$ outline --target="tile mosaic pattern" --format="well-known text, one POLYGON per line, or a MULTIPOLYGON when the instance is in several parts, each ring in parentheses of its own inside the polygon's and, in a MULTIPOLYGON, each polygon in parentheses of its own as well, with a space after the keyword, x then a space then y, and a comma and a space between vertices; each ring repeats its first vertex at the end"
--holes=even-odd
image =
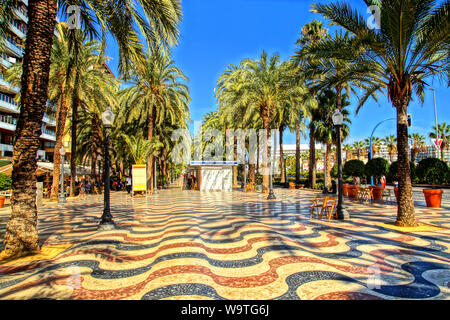
MULTIPOLYGON (((97 228, 102 211, 102 198, 94 195, 82 201, 72 201, 65 205, 49 204, 40 210, 39 228, 43 245, 61 248, 59 252, 37 261, 30 259, 0 264, 0 299, 281 299, 450 299, 450 235, 449 210, 418 207, 416 211, 420 222, 442 227, 435 231, 403 232, 383 227, 381 223, 394 222, 396 207, 391 205, 348 203, 351 220, 327 222, 309 219, 309 207, 316 193, 309 191, 276 189, 277 201, 268 201, 260 194, 246 194, 238 191, 203 193, 173 189, 161 191, 158 195, 132 199, 124 193, 113 193, 111 208, 118 230, 98 232, 97 228)), ((2 213, 0 222, 7 219, 6 213, 2 213)), ((4 233, 4 224, 0 224, 0 234, 4 233)))

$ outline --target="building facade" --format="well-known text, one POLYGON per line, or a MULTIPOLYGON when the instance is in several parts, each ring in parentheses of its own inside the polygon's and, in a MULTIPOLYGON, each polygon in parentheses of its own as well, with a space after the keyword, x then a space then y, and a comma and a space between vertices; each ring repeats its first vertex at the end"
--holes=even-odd
MULTIPOLYGON (((12 157, 14 133, 15 133, 17 120, 20 112, 19 108, 19 104, 16 99, 16 95, 20 92, 20 88, 13 86, 4 79, 5 70, 17 62, 21 62, 23 58, 25 45, 25 39, 27 31, 27 25, 28 19, 27 10, 28 0, 21 0, 15 9, 13 18, 10 22, 10 27, 9 32, 5 38, 1 39, 4 49, 2 53, 0 50, 0 157, 5 158, 12 157)), ((55 133, 56 127, 56 122, 55 118, 45 114, 43 120, 42 129, 42 133, 40 137, 40 147, 37 155, 38 159, 43 160, 53 161, 53 149, 56 137, 55 133)))

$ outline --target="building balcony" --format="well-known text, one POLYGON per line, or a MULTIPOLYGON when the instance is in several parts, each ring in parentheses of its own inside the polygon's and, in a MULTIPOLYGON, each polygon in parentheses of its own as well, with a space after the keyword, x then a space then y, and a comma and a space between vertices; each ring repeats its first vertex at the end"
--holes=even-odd
POLYGON ((25 37, 25 32, 24 32, 15 26, 16 25, 11 24, 10 26, 10 30, 18 36, 19 38, 24 39, 25 37))
POLYGON ((19 105, 18 103, 14 101, 14 99, 8 96, 1 93, 0 94, 0 110, 11 113, 19 113, 19 105))
POLYGON ((28 18, 23 12, 18 9, 14 9, 13 12, 14 16, 19 19, 25 22, 26 23, 28 23, 28 18))
POLYGON ((11 83, 6 81, 3 77, 2 73, 1 75, 0 73, 0 90, 5 91, 9 93, 15 94, 19 92, 20 90, 20 88, 19 87, 11 86, 11 83))
POLYGON ((17 119, 11 116, 4 115, 0 115, 0 128, 14 132, 16 128, 17 120, 17 119))
POLYGON ((46 113, 43 118, 43 122, 51 126, 56 126, 56 118, 51 116, 48 116, 46 113))
POLYGON ((12 39, 8 38, 4 40, 5 46, 5 47, 9 52, 18 57, 22 57, 24 53, 22 48, 19 47, 12 39))
POLYGON ((12 65, 12 63, 4 58, 5 57, 0 56, 0 64, 2 65, 6 68, 10 68, 12 65))
POLYGON ((56 135, 55 131, 46 129, 42 129, 42 133, 40 137, 42 139, 50 141, 56 141, 56 135))

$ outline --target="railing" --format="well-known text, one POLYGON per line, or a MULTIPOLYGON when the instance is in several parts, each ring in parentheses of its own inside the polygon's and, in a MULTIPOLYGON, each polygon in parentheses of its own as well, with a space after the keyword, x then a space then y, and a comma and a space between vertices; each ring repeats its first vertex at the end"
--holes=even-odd
POLYGON ((0 115, 0 122, 6 123, 7 124, 16 125, 17 123, 17 119, 9 115, 0 115))
POLYGON ((44 129, 42 129, 42 134, 46 134, 52 136, 56 136, 56 134, 54 130, 44 129))
POLYGON ((15 106, 18 107, 19 105, 18 103, 14 101, 14 99, 8 96, 3 94, 4 93, 0 93, 0 100, 6 102, 15 106))
POLYGON ((7 37, 7 42, 12 48, 16 50, 18 54, 22 54, 22 56, 24 52, 23 48, 20 47, 11 37, 7 37))
POLYGON ((15 19, 11 19, 10 21, 11 25, 15 27, 17 29, 24 34, 26 34, 27 30, 27 28, 26 24, 22 23, 20 23, 16 20, 15 19))

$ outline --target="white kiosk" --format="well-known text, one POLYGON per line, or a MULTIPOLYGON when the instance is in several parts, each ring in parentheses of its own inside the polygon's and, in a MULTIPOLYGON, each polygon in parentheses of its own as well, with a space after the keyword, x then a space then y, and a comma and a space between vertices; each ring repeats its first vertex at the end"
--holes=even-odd
POLYGON ((195 183, 193 183, 193 189, 200 191, 232 191, 233 179, 232 167, 238 165, 238 163, 234 161, 192 161, 187 169, 187 176, 195 176, 195 183))

